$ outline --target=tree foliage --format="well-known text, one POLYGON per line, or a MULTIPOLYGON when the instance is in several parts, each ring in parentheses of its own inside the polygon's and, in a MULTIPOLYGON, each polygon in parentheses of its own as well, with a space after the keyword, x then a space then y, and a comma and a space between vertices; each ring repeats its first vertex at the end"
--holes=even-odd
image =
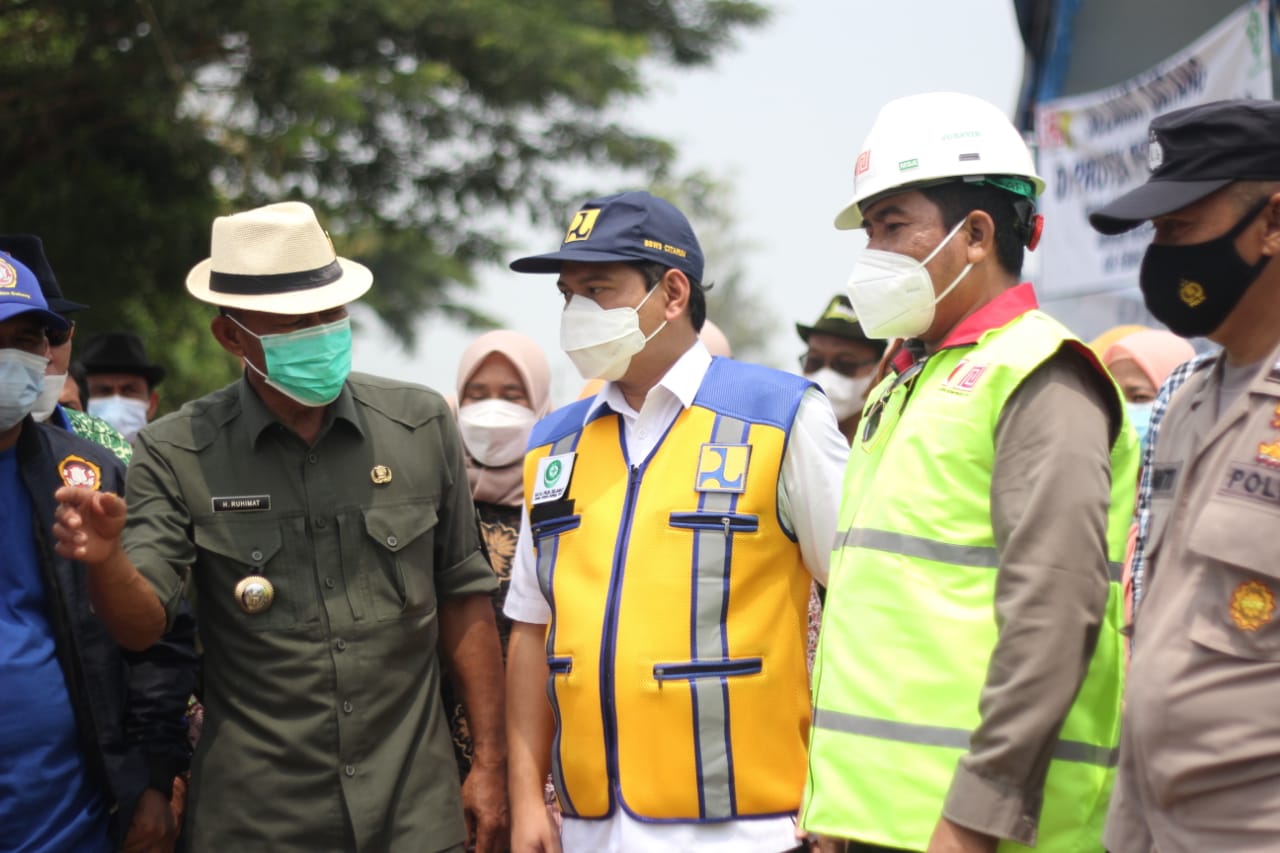
POLYGON ((173 393, 207 387, 227 367, 202 327, 208 315, 184 304, 183 277, 193 263, 207 254, 210 221, 216 214, 291 197, 315 205, 341 252, 369 262, 379 283, 368 300, 397 334, 409 339, 414 318, 433 308, 476 319, 484 309, 467 305, 454 286, 470 284, 476 266, 500 257, 510 216, 558 219, 573 200, 561 188, 568 167, 621 169, 645 182, 663 177, 674 153, 660 135, 612 119, 627 99, 643 95, 646 62, 692 66, 708 62, 742 29, 763 22, 766 10, 749 0, 64 0, 0 0, 0 107, 9 123, 0 145, 6 187, 0 230, 39 232, 68 294, 94 305, 80 320, 86 328, 143 327, 159 336, 157 354, 175 359, 173 393))

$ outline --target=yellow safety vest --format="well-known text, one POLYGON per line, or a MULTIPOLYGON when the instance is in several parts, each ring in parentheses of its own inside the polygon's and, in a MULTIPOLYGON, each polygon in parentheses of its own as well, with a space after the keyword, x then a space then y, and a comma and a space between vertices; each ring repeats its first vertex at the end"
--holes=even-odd
POLYGON ((648 460, 629 460, 624 453, 621 416, 604 407, 584 426, 591 400, 578 401, 536 425, 525 462, 525 496, 535 546, 539 584, 553 614, 547 630, 548 692, 557 723, 552 759, 554 781, 564 814, 584 819, 610 816, 618 805, 643 820, 708 821, 793 813, 801 800, 810 714, 805 654, 809 581, 795 537, 777 518, 777 486, 784 449, 801 396, 811 384, 797 377, 725 359, 714 359, 691 407, 683 410, 648 460))
MULTIPOLYGON (((942 349, 910 372, 886 379, 871 395, 849 466, 814 675, 815 707, 808 782, 800 822, 810 831, 882 845, 923 851, 938 820, 959 758, 968 751, 970 734, 980 723, 979 698, 998 635, 994 607, 998 554, 989 510, 996 426, 1006 401, 1023 380, 1061 347, 1079 345, 1065 328, 1035 309, 983 334, 976 345, 942 349)), ((1105 616, 1085 681, 1064 723, 1045 787, 1036 851, 1100 851, 1101 834, 1113 779, 1121 716, 1123 615, 1119 571, 1132 512, 1139 455, 1136 435, 1126 419, 1111 450, 1112 487, 1107 536, 1112 582, 1105 616)), ((1001 851, 1026 848, 1004 841, 1001 851)))

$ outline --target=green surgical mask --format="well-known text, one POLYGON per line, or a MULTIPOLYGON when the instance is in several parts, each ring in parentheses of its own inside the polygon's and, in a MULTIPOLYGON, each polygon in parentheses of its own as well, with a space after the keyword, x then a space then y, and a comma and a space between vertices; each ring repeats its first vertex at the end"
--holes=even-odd
POLYGON ((233 317, 227 316, 238 326, 261 343, 266 364, 265 374, 245 358, 245 364, 264 378, 269 386, 304 406, 321 407, 334 401, 339 395, 350 372, 352 339, 349 318, 282 334, 258 335, 247 329, 233 317))

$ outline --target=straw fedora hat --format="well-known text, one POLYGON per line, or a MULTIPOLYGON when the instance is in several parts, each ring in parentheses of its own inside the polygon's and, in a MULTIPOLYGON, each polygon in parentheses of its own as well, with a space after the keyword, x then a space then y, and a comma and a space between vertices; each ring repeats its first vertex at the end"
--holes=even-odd
POLYGON ((282 202, 215 219, 212 227, 211 256, 195 265, 187 275, 186 288, 197 299, 215 305, 276 314, 296 315, 328 310, 358 299, 372 286, 372 273, 361 264, 338 256, 310 206, 301 202, 282 202))

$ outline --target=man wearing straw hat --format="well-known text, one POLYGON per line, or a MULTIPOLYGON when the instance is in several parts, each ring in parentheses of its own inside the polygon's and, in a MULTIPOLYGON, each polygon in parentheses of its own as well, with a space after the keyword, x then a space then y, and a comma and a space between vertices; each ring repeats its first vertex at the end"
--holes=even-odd
POLYGON ((196 850, 460 850, 467 839, 463 801, 478 849, 498 849, 506 824, 501 658, 489 595, 495 581, 480 548, 458 434, 443 397, 402 382, 349 373, 351 335, 346 305, 368 291, 372 277, 367 268, 338 256, 307 204, 281 203, 214 220, 211 255, 186 277, 192 295, 221 309, 210 326, 217 341, 246 366, 243 378, 144 428, 138 435, 125 501, 113 495, 60 489, 59 553, 87 563, 97 611, 122 646, 145 649, 159 635, 182 601, 184 569, 189 565, 205 653, 205 724, 193 766, 186 836, 196 850), (441 653, 457 679, 469 715, 477 759, 461 799, 439 693, 441 653))

